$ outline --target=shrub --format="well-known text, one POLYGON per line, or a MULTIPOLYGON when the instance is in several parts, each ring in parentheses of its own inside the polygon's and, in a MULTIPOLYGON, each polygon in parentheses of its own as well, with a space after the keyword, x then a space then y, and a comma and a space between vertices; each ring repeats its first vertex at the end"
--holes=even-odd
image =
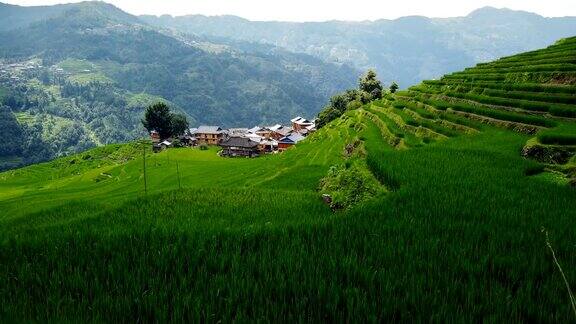
POLYGON ((332 199, 331 207, 334 209, 343 209, 348 208, 375 196, 384 190, 364 164, 359 161, 347 161, 345 164, 333 166, 329 169, 327 176, 320 181, 320 192, 331 195, 332 199))
POLYGON ((571 123, 564 123, 557 127, 552 129, 543 130, 538 133, 537 136, 538 141, 543 144, 554 145, 576 145, 576 126, 571 123))

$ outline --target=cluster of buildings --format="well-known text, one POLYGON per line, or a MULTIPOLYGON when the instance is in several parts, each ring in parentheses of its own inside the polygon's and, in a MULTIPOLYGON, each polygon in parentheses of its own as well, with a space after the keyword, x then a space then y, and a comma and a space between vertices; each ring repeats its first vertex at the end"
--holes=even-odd
POLYGON ((14 82, 18 82, 23 80, 23 75, 30 71, 35 71, 43 66, 36 61, 32 60, 31 61, 8 63, 4 61, 0 61, 0 81, 8 82, 10 81, 14 82))
MULTIPOLYGON (((254 157, 264 154, 274 153, 283 151, 295 145, 312 133, 316 131, 315 120, 310 121, 302 117, 297 117, 291 120, 291 126, 285 126, 278 124, 273 126, 265 127, 258 126, 251 128, 236 128, 224 129, 218 126, 200 126, 197 128, 192 128, 185 134, 178 138, 179 145, 191 147, 199 145, 217 145, 221 147, 220 155, 230 157, 254 157)), ((160 139, 158 133, 153 131, 151 135, 155 151, 157 151, 168 148, 174 145, 175 140, 171 139, 160 139)))

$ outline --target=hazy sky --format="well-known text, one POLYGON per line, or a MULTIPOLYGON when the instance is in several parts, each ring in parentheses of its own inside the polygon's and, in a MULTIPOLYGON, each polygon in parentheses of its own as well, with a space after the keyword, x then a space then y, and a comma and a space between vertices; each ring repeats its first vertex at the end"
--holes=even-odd
MULTIPOLYGON (((416 0, 267 0, 109 0, 109 2, 132 14, 165 14, 178 15, 193 14, 216 15, 232 14, 254 20, 314 21, 319 21, 336 19, 341 20, 371 20, 383 18, 394 18, 410 15, 422 15, 430 17, 445 17, 464 16, 473 10, 484 6, 503 7, 534 12, 544 16, 554 17, 561 16, 576 16, 576 0, 416 0)), ((22 5, 46 5, 67 2, 79 2, 67 0, 0 0, 0 2, 5 2, 22 5)))

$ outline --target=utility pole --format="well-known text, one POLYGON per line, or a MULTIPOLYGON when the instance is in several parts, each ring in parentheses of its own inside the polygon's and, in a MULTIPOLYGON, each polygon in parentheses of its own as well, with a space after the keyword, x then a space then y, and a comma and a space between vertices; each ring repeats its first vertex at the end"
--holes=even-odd
POLYGON ((181 184, 181 182, 179 170, 179 165, 177 159, 176 161, 176 165, 177 173, 178 181, 179 189, 182 189, 181 184))
POLYGON ((144 183, 145 195, 147 195, 147 185, 146 168, 146 144, 144 144, 143 147, 143 169, 144 183))

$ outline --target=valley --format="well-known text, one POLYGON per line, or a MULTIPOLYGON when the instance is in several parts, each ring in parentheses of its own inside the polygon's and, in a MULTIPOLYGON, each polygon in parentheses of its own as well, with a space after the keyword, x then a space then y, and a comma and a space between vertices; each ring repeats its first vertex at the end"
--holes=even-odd
POLYGON ((101 2, 83 2, 59 6, 46 11, 41 8, 0 5, 0 17, 6 16, 20 23, 13 25, 0 24, 0 79, 0 122, 15 131, 6 143, 0 144, 0 156, 11 157, 7 162, 0 160, 0 170, 41 162, 79 152, 98 145, 125 142, 145 135, 139 123, 146 106, 158 101, 165 102, 186 116, 191 123, 221 124, 230 127, 247 124, 267 123, 289 120, 288 116, 317 113, 331 95, 353 85, 360 72, 346 65, 329 63, 308 55, 292 53, 272 46, 249 46, 240 42, 230 45, 153 27, 111 5, 101 2))

